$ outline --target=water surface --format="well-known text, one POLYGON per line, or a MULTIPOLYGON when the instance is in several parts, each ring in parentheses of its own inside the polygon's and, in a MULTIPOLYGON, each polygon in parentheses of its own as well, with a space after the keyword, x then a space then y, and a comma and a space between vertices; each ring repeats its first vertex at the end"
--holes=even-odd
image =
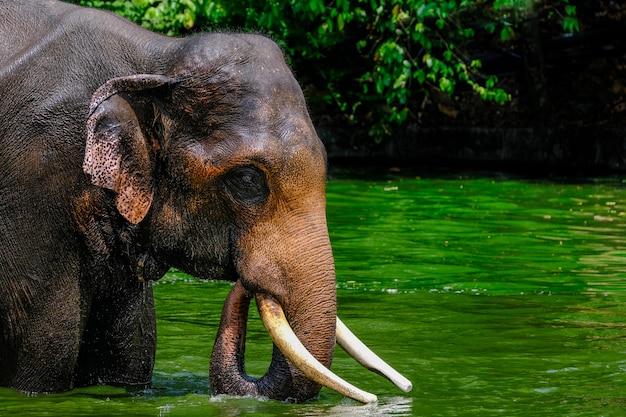
MULTIPOLYGON (((62 394, 31 397, 0 388, 0 416, 110 416, 115 415, 166 416, 502 416, 626 416, 626 238, 626 188, 620 178, 527 179, 506 175, 471 173, 364 173, 334 170, 328 183, 328 221, 336 261, 339 313, 345 323, 374 350, 414 382, 414 390, 406 395, 383 379, 361 368, 338 348, 332 370, 354 384, 379 396, 378 404, 362 406, 323 388, 319 400, 299 406, 249 398, 211 397, 208 382, 209 359, 223 301, 231 285, 227 283, 198 281, 175 271, 156 284, 159 341, 153 387, 148 391, 130 392, 120 388, 94 387, 62 394)), ((268 366, 272 346, 255 312, 249 325, 247 363, 250 374, 262 374, 268 366)))

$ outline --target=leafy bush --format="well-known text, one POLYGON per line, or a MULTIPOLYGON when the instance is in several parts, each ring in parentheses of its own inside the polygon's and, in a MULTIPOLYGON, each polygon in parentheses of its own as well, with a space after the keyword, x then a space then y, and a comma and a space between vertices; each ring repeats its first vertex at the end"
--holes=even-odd
POLYGON ((99 8, 115 12, 148 28, 171 36, 178 35, 192 29, 196 25, 196 21, 200 18, 207 15, 206 2, 197 0, 86 0, 74 1, 84 6, 99 8))
MULTIPOLYGON (((465 46, 473 40, 476 29, 494 33, 498 28, 502 41, 508 41, 516 36, 515 27, 532 4, 532 0, 496 0, 491 6, 480 0, 332 0, 268 0, 217 0, 80 0, 80 4, 107 9, 123 15, 150 29, 177 36, 200 28, 238 28, 244 30, 262 30, 282 44, 300 78, 313 85, 320 93, 311 97, 334 114, 338 109, 348 122, 369 127, 369 135, 378 142, 393 132, 395 126, 405 123, 413 114, 418 97, 437 89, 452 96, 459 87, 470 88, 483 99, 503 104, 511 99, 510 94, 499 87, 499 79, 481 73, 481 62, 466 56, 465 46), (479 29, 464 18, 487 8, 491 19, 479 29)), ((569 0, 555 0, 550 17, 559 18, 565 31, 578 31, 575 6, 569 5, 569 0)))

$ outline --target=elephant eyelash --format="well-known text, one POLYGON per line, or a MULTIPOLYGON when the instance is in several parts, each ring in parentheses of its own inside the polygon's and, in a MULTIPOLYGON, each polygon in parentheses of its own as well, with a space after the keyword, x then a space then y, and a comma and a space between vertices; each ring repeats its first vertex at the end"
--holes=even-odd
POLYGON ((235 202, 248 207, 261 205, 266 202, 269 196, 270 192, 265 172, 255 166, 249 165, 234 168, 227 172, 223 177, 224 184, 228 192, 235 202))

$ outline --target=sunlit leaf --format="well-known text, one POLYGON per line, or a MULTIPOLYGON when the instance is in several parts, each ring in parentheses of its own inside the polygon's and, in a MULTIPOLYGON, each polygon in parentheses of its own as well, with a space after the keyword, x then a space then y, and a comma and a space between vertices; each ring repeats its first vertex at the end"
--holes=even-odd
POLYGON ((566 32, 570 33, 574 33, 579 31, 579 26, 578 19, 574 17, 565 17, 563 20, 563 30, 566 32))
POLYGON ((501 31, 500 36, 501 40, 505 42, 510 40, 514 38, 515 36, 515 32, 512 26, 504 26, 501 31))

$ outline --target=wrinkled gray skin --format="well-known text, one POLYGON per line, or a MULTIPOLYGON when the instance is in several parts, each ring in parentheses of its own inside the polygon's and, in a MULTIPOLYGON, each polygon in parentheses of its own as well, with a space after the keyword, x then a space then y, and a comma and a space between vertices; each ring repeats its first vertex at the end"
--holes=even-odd
POLYGON ((229 296, 211 365, 211 381, 215 393, 265 395, 277 399, 307 400, 315 396, 320 387, 303 376, 276 349, 270 370, 259 382, 245 376, 242 351, 248 300, 256 293, 269 294, 281 304, 295 333, 320 362, 330 367, 335 339, 335 276, 325 217, 325 152, 311 124, 301 91, 274 42, 258 35, 207 34, 184 39, 172 39, 151 33, 111 14, 49 0, 0 0, 0 275, 0 385, 30 392, 55 392, 92 384, 149 385, 155 354, 155 315, 150 281, 159 279, 172 265, 199 278, 239 280, 242 285, 229 296), (230 336, 224 337, 222 330, 230 325, 230 336))

